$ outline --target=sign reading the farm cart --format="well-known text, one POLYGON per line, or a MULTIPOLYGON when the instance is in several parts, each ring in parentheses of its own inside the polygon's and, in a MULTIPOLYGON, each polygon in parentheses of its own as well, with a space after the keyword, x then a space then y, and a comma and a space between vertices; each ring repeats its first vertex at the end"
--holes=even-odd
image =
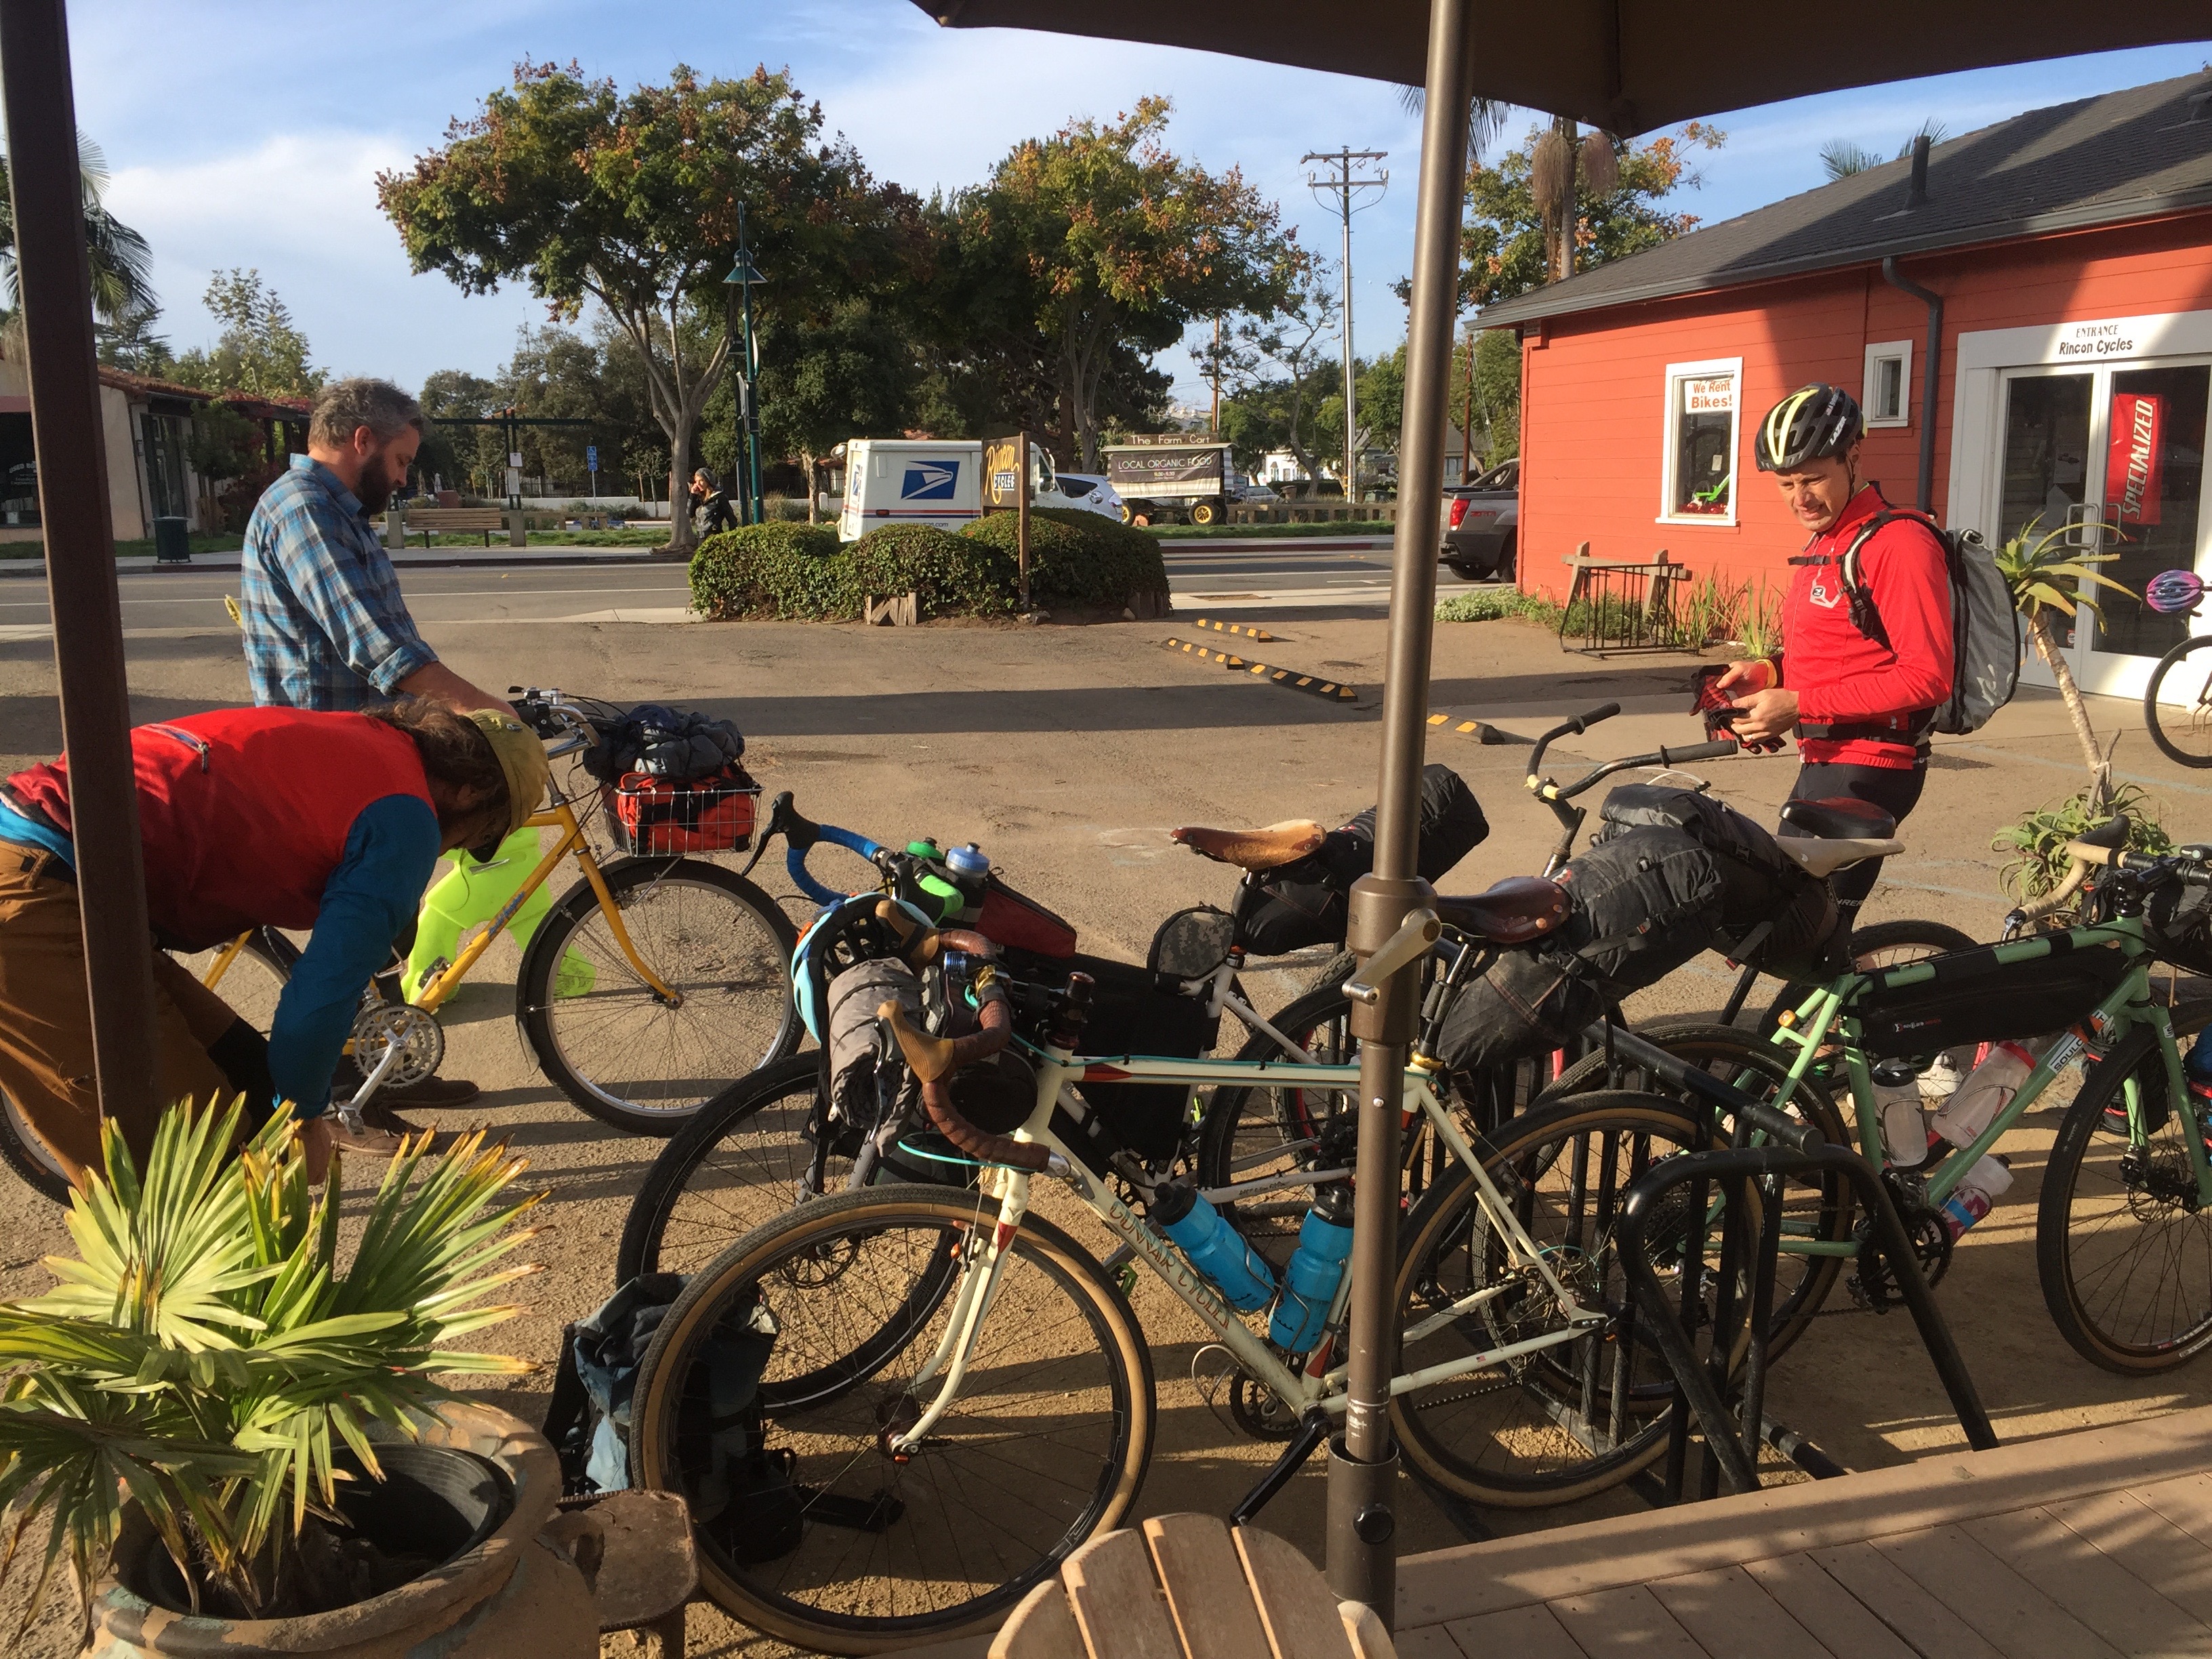
POLYGON ((1735 378, 1732 374, 1686 379, 1680 382, 1683 413, 1732 413, 1735 407, 1735 378))

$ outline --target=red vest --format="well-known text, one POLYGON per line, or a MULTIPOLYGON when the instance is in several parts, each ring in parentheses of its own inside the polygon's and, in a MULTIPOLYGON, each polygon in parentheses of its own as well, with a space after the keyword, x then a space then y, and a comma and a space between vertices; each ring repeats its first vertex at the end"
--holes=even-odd
MULTIPOLYGON (((418 750, 406 733, 358 714, 309 712, 273 707, 218 711, 136 728, 131 737, 150 921, 159 939, 177 949, 205 949, 256 925, 309 930, 317 918, 325 883, 341 861, 356 817, 372 802, 397 793, 431 802, 418 750)), ((15 791, 64 830, 73 830, 64 761, 33 768, 9 780, 15 791)))

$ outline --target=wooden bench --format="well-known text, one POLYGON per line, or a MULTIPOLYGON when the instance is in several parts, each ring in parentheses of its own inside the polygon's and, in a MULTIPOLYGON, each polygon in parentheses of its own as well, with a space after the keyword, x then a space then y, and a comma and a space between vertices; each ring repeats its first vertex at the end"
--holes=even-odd
POLYGON ((526 545, 526 535, 519 515, 511 526, 505 510, 495 507, 419 507, 394 508, 387 514, 386 545, 395 549, 404 547, 407 535, 419 532, 424 535, 426 547, 433 533, 481 532, 488 549, 493 531, 507 531, 512 545, 526 545))
POLYGON ((1907 1659, 1931 1654, 2013 1659, 2212 1654, 2212 1418, 2210 1407, 1980 1451, 1942 1453, 1916 1463, 1506 1538, 1401 1560, 1395 1644, 1405 1659, 1571 1659, 1626 1653, 1693 1659, 1754 1653, 1778 1659, 1907 1659))

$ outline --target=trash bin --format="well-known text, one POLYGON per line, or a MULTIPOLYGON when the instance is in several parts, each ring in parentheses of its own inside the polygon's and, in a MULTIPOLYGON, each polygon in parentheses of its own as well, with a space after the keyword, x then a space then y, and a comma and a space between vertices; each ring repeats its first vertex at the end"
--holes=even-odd
POLYGON ((186 520, 180 516, 165 516, 154 519, 154 537, 155 557, 158 562, 190 562, 191 556, 186 520))

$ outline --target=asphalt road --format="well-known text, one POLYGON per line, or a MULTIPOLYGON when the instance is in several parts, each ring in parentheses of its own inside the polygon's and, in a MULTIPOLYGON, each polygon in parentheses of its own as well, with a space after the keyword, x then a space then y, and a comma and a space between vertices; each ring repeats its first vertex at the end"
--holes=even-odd
MULTIPOLYGON (((682 568, 650 562, 611 561, 592 564, 442 567, 403 564, 400 579, 411 611, 420 623, 676 621, 688 606, 689 589, 682 568)), ((1389 547, 1311 547, 1293 544, 1259 547, 1181 546, 1170 543, 1164 555, 1172 590, 1182 605, 1270 599, 1307 606, 1384 603, 1389 585, 1389 547)), ((119 578, 124 623, 128 630, 228 628, 222 598, 239 591, 236 570, 211 568, 131 570, 119 578)), ((0 639, 38 637, 50 624, 44 582, 28 572, 19 577, 0 580, 0 639)), ((1440 571, 1440 590, 1449 592, 1470 586, 1440 571)))

